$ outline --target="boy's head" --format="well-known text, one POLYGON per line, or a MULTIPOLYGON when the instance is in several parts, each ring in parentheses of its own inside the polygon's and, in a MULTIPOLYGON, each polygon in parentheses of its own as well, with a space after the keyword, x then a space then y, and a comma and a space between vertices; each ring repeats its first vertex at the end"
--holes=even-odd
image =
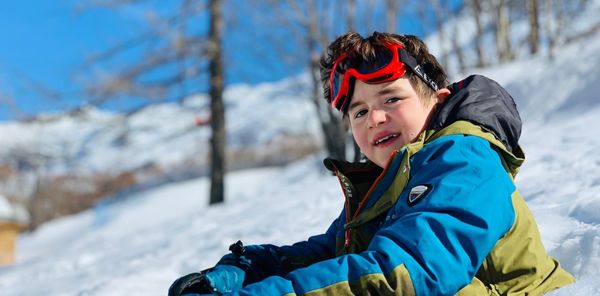
MULTIPOLYGON (((447 85, 447 76, 445 71, 434 56, 430 53, 425 43, 414 35, 403 35, 375 32, 370 36, 364 39, 359 33, 350 32, 340 36, 333 42, 329 46, 326 53, 322 56, 320 69, 325 99, 346 115, 348 104, 351 99, 355 78, 350 75, 348 98, 333 102, 332 91, 335 87, 331 87, 332 83, 341 86, 343 78, 338 75, 331 75, 334 67, 337 73, 353 68, 362 74, 363 72, 369 74, 391 62, 392 54, 387 45, 400 45, 414 60, 413 67, 417 67, 421 73, 425 73, 426 79, 408 66, 404 69, 415 89, 422 98, 426 99, 435 94, 436 90, 425 80, 431 80, 438 88, 447 85), (341 78, 336 81, 336 77, 341 78)), ((375 79, 374 84, 378 83, 375 79)), ((368 80, 363 82, 370 83, 368 80)))
POLYGON ((356 33, 348 33, 337 38, 329 47, 327 52, 321 60, 321 74, 326 100, 343 113, 348 118, 355 140, 368 159, 382 167, 386 165, 392 151, 412 142, 426 127, 438 103, 442 102, 450 92, 441 86, 448 84, 445 72, 423 42, 414 36, 379 33, 375 32, 372 36, 365 38, 356 33))

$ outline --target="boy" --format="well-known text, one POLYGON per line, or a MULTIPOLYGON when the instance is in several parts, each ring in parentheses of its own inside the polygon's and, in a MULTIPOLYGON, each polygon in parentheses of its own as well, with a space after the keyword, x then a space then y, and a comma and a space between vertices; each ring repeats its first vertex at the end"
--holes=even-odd
POLYGON ((525 157, 518 144, 521 122, 512 98, 496 83, 482 76, 472 76, 445 89, 447 75, 423 42, 415 36, 375 33, 366 39, 355 33, 347 33, 333 42, 321 61, 321 74, 326 99, 347 118, 354 138, 367 158, 367 163, 351 163, 327 158, 325 165, 339 177, 346 200, 344 210, 325 233, 291 246, 264 245, 243 247, 240 242, 213 268, 181 278, 170 287, 169 295, 201 293, 256 295, 308 294, 313 295, 503 295, 516 294, 539 295, 575 281, 544 249, 534 219, 512 181, 525 157))

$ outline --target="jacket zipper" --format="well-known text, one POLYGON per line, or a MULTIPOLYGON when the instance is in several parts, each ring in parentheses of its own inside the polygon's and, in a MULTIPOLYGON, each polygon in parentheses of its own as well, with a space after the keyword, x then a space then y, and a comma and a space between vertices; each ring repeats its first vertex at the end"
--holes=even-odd
MULTIPOLYGON (((336 170, 336 176, 337 176, 341 186, 345 198, 345 202, 344 206, 346 214, 346 223, 344 224, 348 224, 350 220, 351 212, 350 214, 349 204, 349 200, 347 191, 347 187, 344 181, 340 175, 340 174, 339 170, 336 170)), ((349 251, 350 243, 350 228, 346 228, 344 234, 344 248, 346 253, 350 252, 349 251)))
MULTIPOLYGON (((346 185, 340 176, 339 170, 336 170, 336 175, 343 189, 345 199, 346 223, 347 224, 352 220, 349 218, 355 219, 358 215, 366 203, 367 200, 383 177, 387 173, 390 163, 389 163, 382 172, 376 179, 371 186, 359 204, 353 215, 351 215, 349 207, 349 199, 347 195, 346 185)), ((349 253, 351 237, 351 228, 346 228, 344 234, 344 248, 347 254, 349 253)), ((392 155, 390 155, 390 159, 394 158, 399 151, 394 151, 392 155)))

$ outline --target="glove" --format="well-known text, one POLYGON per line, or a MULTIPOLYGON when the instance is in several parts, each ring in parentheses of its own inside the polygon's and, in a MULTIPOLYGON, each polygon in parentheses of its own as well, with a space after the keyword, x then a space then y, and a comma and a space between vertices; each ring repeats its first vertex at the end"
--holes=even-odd
POLYGON ((198 273, 191 273, 176 280, 169 289, 168 296, 180 296, 188 294, 205 294, 220 295, 234 291, 242 288, 244 280, 244 271, 236 266, 228 265, 218 265, 214 267, 198 273))
POLYGON ((192 293, 212 294, 209 284, 206 280, 205 271, 199 273, 192 273, 184 276, 174 281, 170 287, 168 292, 168 296, 179 296, 192 293))
POLYGON ((196 273, 191 273, 176 280, 169 289, 168 296, 176 296, 205 294, 210 295, 219 295, 243 288, 245 272, 251 264, 250 260, 243 257, 245 250, 242 242, 238 241, 230 246, 229 249, 232 253, 224 256, 215 267, 196 273))

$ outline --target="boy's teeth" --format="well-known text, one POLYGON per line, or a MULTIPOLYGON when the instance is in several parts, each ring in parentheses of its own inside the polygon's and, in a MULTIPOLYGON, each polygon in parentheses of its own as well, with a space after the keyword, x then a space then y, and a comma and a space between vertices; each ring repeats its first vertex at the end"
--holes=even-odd
POLYGON ((396 137, 396 135, 394 134, 390 134, 392 135, 389 135, 376 141, 375 142, 376 146, 377 145, 392 138, 396 137))

